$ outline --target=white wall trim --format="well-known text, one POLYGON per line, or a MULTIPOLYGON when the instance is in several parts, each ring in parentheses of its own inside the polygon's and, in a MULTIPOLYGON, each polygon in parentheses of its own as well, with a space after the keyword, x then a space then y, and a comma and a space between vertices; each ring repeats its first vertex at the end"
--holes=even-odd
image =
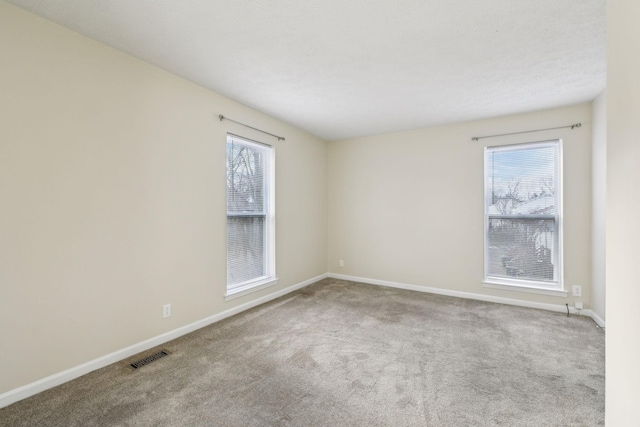
POLYGON ((586 310, 584 311, 589 311, 590 313, 591 318, 602 328, 605 328, 605 320, 600 317, 597 313, 592 310, 586 310))
MULTIPOLYGON (((566 312, 566 305, 542 303, 521 300, 424 286, 330 273, 325 273, 257 299, 253 300, 203 319, 130 346, 58 373, 54 374, 4 393, 0 394, 0 408, 4 407, 31 396, 77 378, 81 376, 162 344, 219 321, 302 288, 326 278, 332 278, 368 284, 416 291, 462 298, 540 309, 557 312, 566 312)), ((576 310, 570 306, 570 313, 591 317, 600 327, 605 328, 605 321, 590 309, 576 310)))
MULTIPOLYGON (((541 309, 556 312, 566 313, 566 306, 563 304, 557 304, 543 303, 500 297, 490 295, 478 294, 439 288, 374 279, 339 274, 329 273, 327 277, 338 279, 376 285, 416 291, 467 299, 471 299, 523 307, 541 309)), ((569 306, 570 313, 591 317, 600 327, 605 328, 605 323, 601 318, 589 309, 577 310, 573 307, 569 306)))
POLYGON ((51 375, 31 383, 0 394, 0 409, 23 399, 77 378, 90 372, 120 361, 136 354, 147 350, 214 323, 302 288, 328 277, 326 273, 291 286, 216 314, 149 339, 100 357, 77 366, 51 375))

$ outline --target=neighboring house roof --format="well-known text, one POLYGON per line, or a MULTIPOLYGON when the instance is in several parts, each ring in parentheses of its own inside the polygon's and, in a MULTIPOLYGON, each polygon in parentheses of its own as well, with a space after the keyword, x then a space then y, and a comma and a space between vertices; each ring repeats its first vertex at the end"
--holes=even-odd
POLYGON ((553 214, 555 211, 555 196, 551 195, 543 195, 518 204, 513 204, 513 200, 502 200, 495 204, 488 207, 488 214, 493 214, 497 215, 502 214, 553 214))
POLYGON ((527 201, 517 205, 512 211, 513 214, 553 214, 555 211, 555 196, 551 195, 544 195, 527 201))

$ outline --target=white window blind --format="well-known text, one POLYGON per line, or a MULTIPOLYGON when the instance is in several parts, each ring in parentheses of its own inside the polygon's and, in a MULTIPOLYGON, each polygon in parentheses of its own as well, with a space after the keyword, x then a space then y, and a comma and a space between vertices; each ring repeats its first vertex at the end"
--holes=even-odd
POLYGON ((562 288, 560 218, 560 190, 560 140, 507 146, 489 147, 485 148, 485 280, 517 285, 556 288, 562 288))
POLYGON ((228 133, 227 140, 227 158, 226 162, 227 178, 227 290, 242 290, 260 285, 272 279, 274 274, 273 234, 272 163, 272 148, 228 133))

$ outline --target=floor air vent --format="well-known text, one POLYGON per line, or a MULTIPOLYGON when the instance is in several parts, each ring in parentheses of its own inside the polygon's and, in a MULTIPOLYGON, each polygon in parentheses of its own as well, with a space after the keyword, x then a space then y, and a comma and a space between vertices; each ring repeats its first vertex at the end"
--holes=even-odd
POLYGON ((130 364, 134 369, 136 369, 148 364, 154 361, 169 355, 168 351, 163 350, 159 352, 149 356, 145 358, 130 364))

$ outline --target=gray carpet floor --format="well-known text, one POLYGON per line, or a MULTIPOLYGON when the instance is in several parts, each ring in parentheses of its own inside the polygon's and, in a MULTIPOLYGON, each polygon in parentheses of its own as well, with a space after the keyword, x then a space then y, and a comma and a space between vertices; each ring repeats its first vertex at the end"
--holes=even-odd
POLYGON ((109 366, 0 410, 0 425, 5 426, 593 426, 604 425, 604 334, 590 318, 428 294, 330 279, 325 280, 185 336, 127 360, 109 366), (134 371, 128 363, 164 348, 171 354, 134 371))

